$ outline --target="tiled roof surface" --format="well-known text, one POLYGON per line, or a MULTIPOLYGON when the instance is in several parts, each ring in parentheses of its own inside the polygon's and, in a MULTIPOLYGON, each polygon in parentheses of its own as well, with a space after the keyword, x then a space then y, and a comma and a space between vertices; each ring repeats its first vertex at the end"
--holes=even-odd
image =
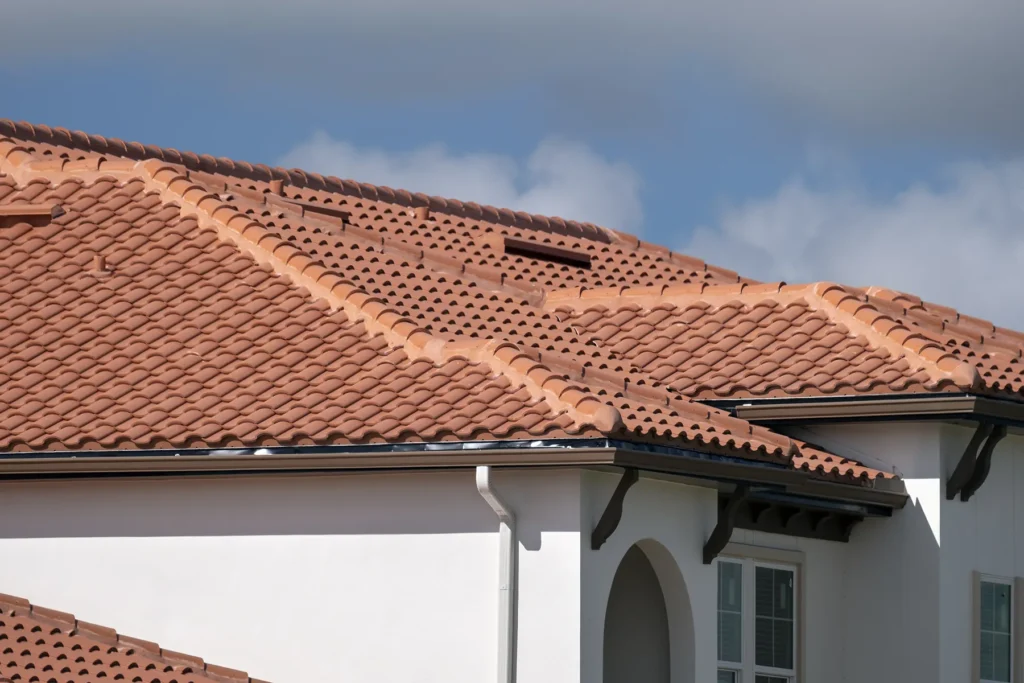
POLYGON ((817 476, 868 480, 881 474, 692 400, 696 397, 779 393, 803 381, 802 394, 835 385, 890 391, 942 391, 961 379, 958 349, 939 355, 928 345, 899 359, 894 332, 876 320, 846 330, 833 313, 849 303, 818 304, 836 296, 831 289, 804 305, 788 294, 774 305, 742 299, 765 288, 733 273, 598 226, 535 216, 345 181, 0 120, 0 450, 354 443, 607 435, 725 452, 747 458, 790 463, 817 476), (710 291, 736 294, 736 302, 700 296, 710 291))
POLYGON ((641 288, 565 289, 549 296, 545 306, 588 341, 684 395, 701 399, 799 395, 884 394, 969 391, 1019 399, 1024 391, 1024 336, 901 293, 878 289, 863 290, 829 283, 796 286, 775 283, 641 288))
POLYGON ((243 672, 206 663, 202 659, 163 649, 155 643, 119 635, 113 629, 77 620, 74 615, 35 606, 21 598, 0 594, 0 680, 15 683, 84 683, 88 681, 138 681, 148 683, 260 683, 243 672))

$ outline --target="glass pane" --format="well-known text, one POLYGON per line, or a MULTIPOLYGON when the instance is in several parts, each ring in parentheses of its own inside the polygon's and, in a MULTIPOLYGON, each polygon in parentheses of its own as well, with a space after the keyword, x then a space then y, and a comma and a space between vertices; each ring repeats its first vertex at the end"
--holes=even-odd
POLYGON ((994 680, 994 636, 992 633, 983 631, 980 638, 980 678, 983 680, 994 680))
POLYGON ((718 657, 719 661, 736 662, 741 662, 741 614, 735 613, 719 612, 718 657))
POLYGON ((991 582, 981 582, 981 600, 980 666, 980 679, 987 681, 997 681, 1009 683, 1010 679, 1011 657, 1011 628, 1012 594, 1010 585, 991 582))
POLYGON ((782 669, 793 669, 793 622, 786 620, 774 620, 774 648, 773 646, 774 657, 772 666, 782 669))
POLYGON ((1002 633, 1010 633, 1010 586, 1006 584, 996 584, 993 591, 994 605, 994 623, 993 630, 1002 633))
POLYGON ((994 618, 994 587, 992 583, 981 582, 981 629, 990 631, 993 630, 994 618))
POLYGON ((755 662, 757 666, 763 666, 774 667, 774 636, 773 621, 771 618, 757 617, 755 621, 755 662))
POLYGON ((718 586, 719 602, 719 609, 737 612, 741 611, 742 589, 741 581, 742 571, 741 565, 730 562, 719 562, 719 582, 718 586))
POLYGON ((1010 679, 1010 635, 999 634, 994 636, 993 641, 994 667, 992 680, 1009 683, 1010 679))
POLYGON ((773 597, 775 604, 774 616, 778 618, 793 619, 793 573, 789 571, 776 569, 772 570, 774 575, 774 583, 773 597))
POLYGON ((717 677, 717 683, 737 683, 737 672, 733 671, 723 670, 718 670, 717 677))
POLYGON ((757 675, 755 678, 755 683, 790 683, 790 679, 788 677, 784 677, 764 675, 757 675))
POLYGON ((755 612, 756 616, 764 616, 769 617, 774 616, 773 603, 773 587, 774 573, 772 569, 763 567, 755 567, 755 612))

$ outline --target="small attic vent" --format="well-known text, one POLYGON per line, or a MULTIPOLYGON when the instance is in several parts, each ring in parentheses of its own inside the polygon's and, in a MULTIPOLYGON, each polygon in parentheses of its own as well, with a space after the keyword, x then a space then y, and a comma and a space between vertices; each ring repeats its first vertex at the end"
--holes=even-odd
POLYGON ((569 249, 536 242, 509 237, 504 237, 504 250, 506 254, 526 257, 532 259, 562 264, 587 269, 591 268, 591 259, 590 255, 569 249))
POLYGON ((36 227, 42 227, 47 225, 54 219, 62 216, 65 212, 61 206, 56 204, 9 204, 0 206, 0 227, 10 227, 17 223, 28 223, 36 227))

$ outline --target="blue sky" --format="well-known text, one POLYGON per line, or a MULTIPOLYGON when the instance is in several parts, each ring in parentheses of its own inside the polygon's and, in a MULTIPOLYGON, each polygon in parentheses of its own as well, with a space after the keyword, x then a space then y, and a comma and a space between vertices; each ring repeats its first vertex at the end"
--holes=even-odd
POLYGON ((286 16, 271 2, 205 4, 184 0, 171 15, 143 2, 129 16, 121 3, 99 0, 85 13, 65 0, 25 3, 0 30, 0 116, 257 162, 294 164, 334 174, 474 200, 594 220, 764 279, 828 279, 901 288, 1009 324, 1024 325, 1024 294, 1012 294, 1008 273, 1024 262, 1024 129, 1011 114, 1024 104, 1024 87, 1018 82, 1024 58, 1011 26, 1024 27, 1024 13, 1005 5, 903 0, 904 6, 870 0, 834 16, 803 0, 780 0, 772 13, 754 17, 760 5, 739 1, 751 16, 744 22, 696 1, 681 19, 654 0, 636 0, 628 17, 616 3, 524 2, 515 16, 469 0, 440 0, 433 15, 400 0, 364 4, 355 0, 337 12, 320 0, 296 0, 286 16), (46 46, 22 36, 51 36, 46 46), (994 303, 992 290, 1008 292, 994 303))

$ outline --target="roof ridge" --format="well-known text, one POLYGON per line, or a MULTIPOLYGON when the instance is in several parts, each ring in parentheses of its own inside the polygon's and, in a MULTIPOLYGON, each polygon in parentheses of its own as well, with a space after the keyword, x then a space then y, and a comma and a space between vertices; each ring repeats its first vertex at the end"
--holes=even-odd
POLYGON ((80 620, 73 614, 38 606, 23 598, 0 593, 0 606, 6 607, 14 616, 21 610, 25 610, 29 618, 51 624, 68 630, 72 635, 90 639, 97 642, 140 650, 148 657, 172 665, 198 668, 214 679, 240 683, 266 683, 249 676, 247 672, 207 663, 201 658, 181 653, 163 648, 157 643, 119 634, 115 629, 80 620))
POLYGON ((517 344, 508 340, 466 338, 443 343, 436 351, 439 357, 445 359, 461 357, 488 364, 495 372, 508 378, 511 382, 525 387, 532 395, 545 399, 555 412, 568 412, 573 421, 581 428, 589 424, 606 433, 618 431, 623 425, 622 417, 617 409, 598 398, 589 388, 579 383, 567 381, 564 375, 558 374, 548 366, 532 357, 517 344))
POLYGON ((308 172, 298 169, 288 169, 198 154, 84 133, 64 128, 0 119, 0 134, 22 139, 61 144, 102 154, 110 153, 140 161, 151 159, 178 164, 192 170, 265 180, 283 179, 308 188, 333 191, 366 199, 406 205, 410 207, 427 206, 433 211, 438 211, 469 219, 485 220, 514 227, 536 229, 609 243, 617 242, 624 233, 615 232, 592 223, 554 217, 418 193, 308 172))
POLYGON ((998 326, 989 320, 967 315, 952 307, 925 301, 921 298, 909 293, 882 287, 872 286, 864 290, 867 295, 893 305, 899 305, 905 301, 912 304, 905 308, 906 315, 913 317, 915 322, 923 325, 928 323, 920 319, 926 317, 936 321, 938 329, 973 338, 977 337, 980 342, 993 345, 1019 358, 1024 357, 1024 349, 1021 345, 1024 341, 1024 333, 1010 328, 998 326), (952 320, 944 320, 939 311, 948 313, 952 320), (1017 343, 1008 343, 1004 337, 1012 338, 1017 343), (988 331, 988 337, 980 330, 988 331))
POLYGON ((979 390, 982 385, 982 379, 976 367, 951 354, 939 343, 895 320, 875 306, 866 294, 861 298, 856 293, 841 285, 829 282, 819 282, 806 287, 807 301, 814 307, 824 311, 836 322, 841 323, 852 332, 862 335, 897 357, 901 355, 917 369, 925 370, 932 378, 935 384, 945 381, 951 381, 959 388, 966 390, 979 390))

